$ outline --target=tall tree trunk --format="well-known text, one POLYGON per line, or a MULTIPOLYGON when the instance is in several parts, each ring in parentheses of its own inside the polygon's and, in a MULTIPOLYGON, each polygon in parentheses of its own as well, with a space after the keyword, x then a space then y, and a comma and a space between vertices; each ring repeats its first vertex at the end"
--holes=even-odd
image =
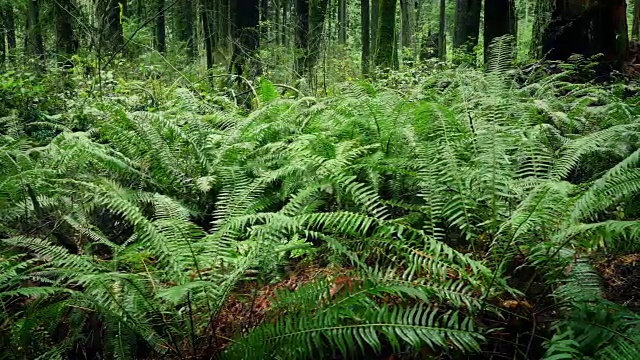
POLYGON ((446 0, 440 0, 439 10, 440 14, 439 19, 438 45, 438 55, 440 59, 444 61, 446 58, 446 0))
POLYGON ((455 27, 453 41, 453 45, 454 49, 462 51, 467 54, 473 54, 475 46, 477 46, 479 37, 481 8, 482 6, 481 0, 457 0, 457 3, 455 19, 455 27))
POLYGON ((14 10, 11 5, 5 5, 0 8, 0 14, 3 20, 1 24, 5 30, 6 40, 6 53, 8 58, 11 59, 12 57, 12 53, 16 47, 16 38, 15 25, 14 10))
POLYGON ((369 74, 370 50, 370 7, 369 0, 360 0, 361 4, 361 45, 362 43, 361 54, 362 57, 361 62, 361 70, 363 75, 366 76, 369 74))
MULTIPOLYGON (((510 35, 514 36, 514 43, 517 29, 516 21, 515 4, 515 0, 486 0, 485 4, 484 19, 484 48, 485 64, 490 57, 489 51, 489 47, 496 38, 506 35, 510 35)), ((514 56, 515 54, 515 44, 512 44, 513 49, 512 50, 514 56)))
POLYGON ((416 10, 414 6, 414 0, 400 0, 402 20, 402 47, 406 50, 408 50, 412 53, 415 49, 415 41, 414 37, 415 31, 416 10))
POLYGON ((288 37, 287 35, 289 31, 288 27, 289 23, 288 20, 289 18, 288 13, 289 15, 290 5, 290 0, 281 0, 282 10, 281 31, 280 29, 281 35, 281 43, 285 46, 289 45, 288 41, 288 37))
POLYGON ((44 42, 41 30, 40 17, 40 0, 28 0, 26 29, 27 29, 25 38, 26 42, 25 46, 27 53, 35 57, 39 63, 38 67, 42 69, 45 53, 44 42))
POLYGON ((396 25, 396 8, 397 0, 379 0, 379 24, 377 36, 378 36, 377 43, 376 65, 385 68, 390 68, 394 67, 394 61, 396 49, 396 41, 395 37, 396 25))
POLYGON ((280 33, 282 24, 281 25, 282 18, 281 13, 282 3, 281 5, 281 0, 274 0, 274 24, 273 28, 275 35, 275 39, 276 45, 280 45, 281 43, 281 37, 280 33))
POLYGON ((548 54, 548 59, 555 59, 564 60, 573 54, 579 54, 587 56, 598 54, 604 54, 604 61, 611 63, 615 67, 620 67, 627 56, 629 44, 628 39, 628 28, 626 14, 626 0, 620 0, 567 0, 556 0, 556 6, 551 22, 544 35, 543 48, 543 53, 548 54))
POLYGON ((380 4, 380 0, 371 0, 370 13, 370 23, 371 27, 370 36, 371 34, 370 50, 374 60, 377 58, 378 35, 379 23, 380 19, 379 14, 380 4))
POLYGON ((634 0, 634 6, 632 30, 632 38, 635 40, 640 40, 640 0, 634 0))
POLYGON ((262 39, 267 39, 268 37, 268 33, 269 7, 268 0, 260 0, 260 31, 262 39))
POLYGON ((178 20, 179 28, 177 33, 181 41, 186 44, 187 57, 191 59, 195 56, 195 51, 193 25, 194 16, 193 7, 193 0, 180 0, 180 6, 178 10, 178 20))
POLYGON ((166 53, 166 35, 165 8, 165 0, 156 0, 156 13, 158 14, 156 18, 155 39, 156 50, 162 54, 166 53))
POLYGON ((304 76, 306 68, 305 64, 309 48, 309 0, 295 0, 295 13, 296 17, 295 22, 295 48, 298 53, 296 56, 294 71, 300 77, 304 76))
POLYGON ((259 5, 259 0, 237 0, 237 5, 235 9, 234 28, 234 46, 230 68, 230 72, 240 76, 246 76, 250 66, 253 71, 252 77, 259 75, 261 71, 259 62, 255 61, 247 61, 252 59, 259 47, 260 42, 259 27, 260 14, 259 5))
POLYGON ((0 70, 4 70, 7 57, 6 36, 6 29, 3 25, 0 28, 0 70))
POLYGON ((56 25, 56 49, 60 62, 64 68, 73 67, 73 63, 70 57, 76 53, 78 48, 78 42, 75 37, 73 26, 73 17, 74 9, 71 0, 56 0, 53 4, 53 8, 56 25))
POLYGON ((145 5, 143 0, 136 0, 136 19, 139 21, 144 21, 143 18, 145 15, 145 5))
POLYGON ((123 30, 120 17, 120 2, 125 0, 96 0, 96 18, 98 19, 99 27, 99 41, 98 46, 100 50, 105 49, 109 52, 112 52, 118 50, 124 42, 123 30))
POLYGON ((343 45, 346 44, 347 38, 347 0, 339 0, 338 17, 338 35, 339 43, 343 45))
POLYGON ((308 71, 311 73, 318 59, 320 49, 324 39, 324 24, 329 0, 310 0, 309 31, 309 47, 308 56, 306 64, 308 71))
POLYGON ((214 40, 213 35, 211 31, 211 24, 210 16, 212 16, 209 11, 207 4, 207 0, 199 0, 199 7, 203 38, 204 49, 205 51, 206 67, 209 71, 213 66, 214 60, 213 56, 214 40))
POLYGON ((553 13, 555 9, 555 0, 537 0, 534 15, 535 18, 534 22, 532 38, 531 44, 530 55, 533 59, 540 59, 545 55, 543 52, 544 35, 551 22, 553 13))

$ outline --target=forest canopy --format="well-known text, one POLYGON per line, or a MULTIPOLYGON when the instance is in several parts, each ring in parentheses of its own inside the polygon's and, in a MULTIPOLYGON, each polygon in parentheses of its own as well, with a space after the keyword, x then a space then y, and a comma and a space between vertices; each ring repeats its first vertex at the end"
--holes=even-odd
POLYGON ((640 359, 640 127, 640 1, 599 0, 0 0, 0 360, 49 359, 546 359, 640 359))

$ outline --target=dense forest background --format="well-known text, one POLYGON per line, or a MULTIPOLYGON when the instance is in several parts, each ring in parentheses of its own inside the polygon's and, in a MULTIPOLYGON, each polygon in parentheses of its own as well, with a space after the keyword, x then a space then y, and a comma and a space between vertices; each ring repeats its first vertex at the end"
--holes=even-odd
POLYGON ((283 0, 225 1, 211 0, 139 1, 97 0, 15 1, 3 0, 0 57, 3 68, 31 65, 36 67, 55 62, 68 67, 78 63, 93 73, 109 67, 118 59, 138 60, 157 67, 160 76, 173 70, 171 64, 187 74, 192 69, 208 69, 210 74, 232 74, 253 81, 256 76, 263 75, 283 84, 303 83, 313 91, 327 91, 325 84, 372 75, 379 69, 409 69, 436 57, 446 63, 482 66, 488 62, 490 45, 495 38, 512 36, 513 58, 522 64, 542 59, 565 60, 573 54, 588 56, 601 54, 618 67, 630 57, 629 38, 637 39, 640 33, 638 4, 627 5, 625 1, 595 2, 582 1, 468 0, 446 1, 361 1, 331 0, 305 1, 283 0))
POLYGON ((613 359, 640 360, 640 38, 640 0, 0 0, 0 360, 47 359, 613 359))

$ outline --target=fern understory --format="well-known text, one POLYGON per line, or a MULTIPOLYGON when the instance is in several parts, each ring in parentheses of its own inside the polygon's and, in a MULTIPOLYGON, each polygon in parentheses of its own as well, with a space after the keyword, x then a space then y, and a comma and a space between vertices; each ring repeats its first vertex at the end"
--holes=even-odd
MULTIPOLYGON (((107 84, 106 97, 88 98, 79 89, 56 114, 40 109, 36 115, 13 103, 0 121, 0 359, 106 358, 111 359, 307 359, 400 358, 637 359, 640 347, 640 317, 634 308, 608 298, 596 264, 604 257, 640 253, 637 199, 640 192, 640 124, 635 107, 616 96, 611 87, 571 83, 571 67, 558 74, 525 78, 517 72, 491 68, 488 73, 463 68, 427 73, 415 84, 395 89, 380 84, 354 83, 337 85, 331 97, 317 98, 284 92, 265 79, 255 86, 251 112, 237 106, 233 98, 206 96, 175 81, 170 87, 155 80, 107 84), (295 277, 307 268, 319 269, 313 278, 295 277), (236 310, 240 325, 232 329, 226 326, 236 310), (294 279, 293 290, 278 284, 294 279)), ((15 91, 5 85, 2 97, 15 91)))

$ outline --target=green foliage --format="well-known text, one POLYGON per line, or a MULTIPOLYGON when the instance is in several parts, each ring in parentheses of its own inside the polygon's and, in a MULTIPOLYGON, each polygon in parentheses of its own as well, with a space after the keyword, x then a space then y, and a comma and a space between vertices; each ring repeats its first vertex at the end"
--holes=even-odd
MULTIPOLYGON (((278 86, 263 78, 254 89, 256 109, 248 113, 235 105, 235 99, 199 93, 195 87, 165 86, 158 80, 131 81, 113 78, 103 97, 33 124, 17 112, 0 136, 0 337, 11 340, 0 356, 8 358, 64 358, 83 353, 110 358, 133 358, 209 356, 249 359, 277 358, 292 359, 337 355, 348 358, 376 353, 429 351, 457 358, 480 352, 498 328, 483 319, 509 315, 494 304, 498 299, 531 297, 529 289, 510 283, 518 257, 545 277, 523 280, 542 282, 557 313, 553 327, 542 332, 547 358, 630 356, 637 346, 637 315, 631 310, 606 301, 589 257, 604 249, 609 252, 637 251, 637 210, 632 206, 639 192, 636 111, 602 87, 567 82, 568 73, 530 80, 498 62, 488 74, 464 68, 425 73, 414 83, 402 82, 399 90, 368 84, 340 84, 330 98, 280 97, 278 86), (341 271, 300 283, 294 292, 278 288, 266 309, 249 304, 259 320, 232 334, 220 334, 216 324, 224 321, 228 306, 247 292, 282 281, 282 269, 298 261, 341 271), (50 138, 36 139, 24 130, 25 122, 39 131, 51 130, 50 138), (89 121, 81 130, 71 122, 80 114, 89 121), (233 336, 222 347, 219 336, 233 336)), ((391 74, 385 85, 407 76, 391 74)))

